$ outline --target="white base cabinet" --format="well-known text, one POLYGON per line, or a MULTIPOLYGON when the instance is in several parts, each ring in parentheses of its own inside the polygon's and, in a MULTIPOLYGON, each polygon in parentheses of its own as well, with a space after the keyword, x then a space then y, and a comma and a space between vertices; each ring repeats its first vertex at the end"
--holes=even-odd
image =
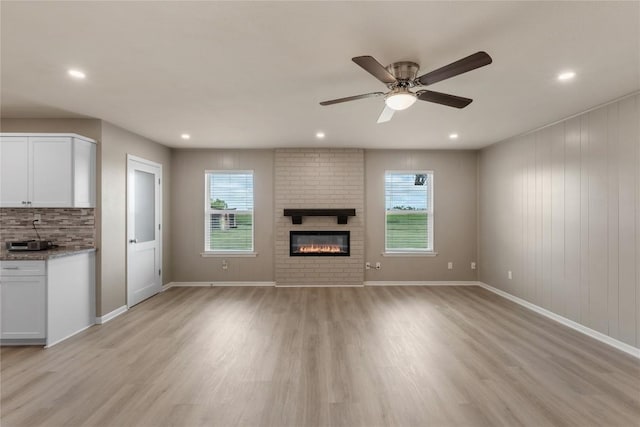
POLYGON ((44 343, 46 332, 45 328, 46 298, 45 261, 3 261, 0 268, 0 339, 5 340, 23 340, 34 343, 44 343))
POLYGON ((41 344, 51 346, 95 324, 95 252, 83 252, 76 254, 51 258, 46 261, 0 261, 0 344, 7 345, 41 344))

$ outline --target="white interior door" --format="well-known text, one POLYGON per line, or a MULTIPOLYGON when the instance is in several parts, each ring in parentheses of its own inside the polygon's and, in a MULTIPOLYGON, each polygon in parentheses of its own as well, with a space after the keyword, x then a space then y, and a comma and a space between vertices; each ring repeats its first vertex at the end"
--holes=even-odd
POLYGON ((162 206, 161 195, 162 169, 160 165, 128 154, 127 208, 127 302, 130 307, 154 295, 160 291, 162 286, 161 255, 161 218, 162 206))

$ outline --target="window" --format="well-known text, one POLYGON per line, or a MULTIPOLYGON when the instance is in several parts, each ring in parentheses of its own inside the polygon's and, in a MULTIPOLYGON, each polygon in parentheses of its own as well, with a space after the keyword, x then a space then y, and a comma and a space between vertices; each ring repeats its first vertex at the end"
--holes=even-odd
POLYGON ((433 173, 428 171, 410 172, 394 172, 386 171, 385 176, 385 252, 392 253, 402 253, 433 252, 433 173))
POLYGON ((205 176, 206 181, 205 208, 205 252, 253 252, 254 245, 253 240, 253 171, 206 171, 205 176))

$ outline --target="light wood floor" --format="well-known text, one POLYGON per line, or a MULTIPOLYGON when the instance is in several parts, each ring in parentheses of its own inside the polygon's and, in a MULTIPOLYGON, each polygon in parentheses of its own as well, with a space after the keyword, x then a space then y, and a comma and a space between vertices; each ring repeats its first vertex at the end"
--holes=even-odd
POLYGON ((640 420, 640 361, 476 287, 377 287, 361 288, 174 288, 141 304, 107 324, 94 327, 53 348, 1 348, 1 426, 101 426, 264 426, 368 426, 383 425, 406 426, 637 426, 640 420))

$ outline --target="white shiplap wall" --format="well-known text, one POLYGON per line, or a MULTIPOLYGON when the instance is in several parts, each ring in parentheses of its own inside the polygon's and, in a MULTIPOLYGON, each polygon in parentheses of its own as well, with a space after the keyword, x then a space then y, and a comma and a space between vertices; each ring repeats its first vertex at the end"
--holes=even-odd
POLYGON ((636 94, 581 115, 525 135, 485 148, 479 156, 479 276, 481 281, 633 346, 640 347, 640 95, 636 94), (513 271, 513 280, 507 278, 508 270, 513 271))

